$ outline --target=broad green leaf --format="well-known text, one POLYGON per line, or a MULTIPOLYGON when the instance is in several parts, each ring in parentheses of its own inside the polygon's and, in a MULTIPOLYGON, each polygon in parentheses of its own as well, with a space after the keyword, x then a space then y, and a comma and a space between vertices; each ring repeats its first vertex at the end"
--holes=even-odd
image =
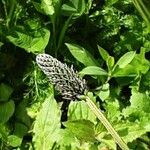
POLYGON ((54 13, 54 8, 52 2, 52 0, 41 0, 41 8, 45 13, 45 14, 49 15, 53 15, 54 13))
POLYGON ((14 132, 13 131, 14 135, 19 136, 17 137, 23 138, 24 135, 26 135, 29 129, 29 127, 26 127, 28 126, 24 124, 20 122, 21 123, 17 122, 15 123, 14 132))
POLYGON ((38 11, 43 14, 51 16, 52 15, 54 15, 56 9, 59 2, 58 0, 41 0, 41 3, 34 1, 32 2, 37 11, 38 11))
POLYGON ((7 39, 15 45, 28 51, 29 52, 43 52, 48 43, 50 36, 50 31, 45 28, 40 28, 32 31, 28 31, 28 28, 24 28, 23 26, 19 26, 16 28, 14 28, 10 34, 10 35, 7 36, 7 39))
POLYGON ((136 77, 138 73, 135 67, 129 64, 124 68, 118 68, 117 66, 115 70, 112 74, 112 76, 115 77, 136 77))
POLYGON ((22 140, 23 139, 19 137, 14 135, 9 135, 8 138, 7 144, 13 147, 17 147, 21 145, 22 140))
POLYGON ((13 114, 14 113, 15 105, 13 101, 11 100, 7 102, 0 103, 0 123, 4 123, 8 121, 13 114))
POLYGON ((89 120, 94 123, 95 123, 96 119, 96 118, 93 112, 90 110, 85 101, 71 101, 71 102, 68 109, 68 120, 77 120, 82 119, 89 120))
POLYGON ((126 143, 131 142, 132 142, 138 138, 140 137, 147 132, 146 129, 143 128, 140 124, 141 123, 136 122, 132 122, 126 121, 128 122, 124 122, 118 123, 116 124, 115 128, 118 132, 119 134, 123 139, 126 143))
POLYGON ((70 16, 70 15, 77 16, 81 16, 82 14, 85 10, 86 9, 85 0, 72 0, 74 1, 71 0, 67 3, 62 5, 62 10, 65 15, 70 16))
POLYGON ((25 127, 30 127, 31 125, 31 120, 27 113, 26 107, 27 109, 27 103, 28 103, 26 99, 25 99, 23 100, 17 105, 15 113, 16 119, 18 120, 25 125, 27 126, 25 127))
POLYGON ((143 74, 144 74, 149 70, 150 66, 150 65, 149 61, 145 59, 145 52, 141 50, 140 54, 136 54, 134 57, 134 58, 131 63, 127 65, 127 66, 123 68, 119 68, 119 66, 116 67, 112 75, 115 77, 124 77, 122 76, 132 77, 136 76, 142 73, 143 74))
POLYGON ((135 56, 135 52, 131 51, 132 52, 128 52, 121 57, 117 62, 114 67, 114 70, 116 66, 119 66, 119 68, 124 68, 132 61, 135 56))
POLYGON ((150 108, 149 110, 150 103, 150 99, 149 95, 145 93, 141 93, 137 91, 132 90, 132 94, 130 98, 130 103, 132 104, 125 109, 124 110, 124 115, 126 116, 130 115, 131 112, 132 114, 132 109, 134 113, 134 109, 138 110, 139 112, 143 111, 147 113, 150 113, 150 108))
POLYGON ((43 104, 41 109, 36 118, 33 130, 34 135, 33 139, 36 150, 51 150, 53 145, 59 138, 59 134, 61 125, 60 121, 61 117, 61 114, 57 104, 52 94, 45 100, 45 102, 43 104))
POLYGON ((61 136, 61 138, 59 142, 59 143, 61 146, 61 148, 66 146, 70 146, 71 148, 71 145, 75 145, 74 146, 78 145, 77 142, 76 138, 72 133, 70 130, 66 129, 62 129, 60 132, 61 136))
POLYGON ((110 92, 109 88, 109 84, 107 83, 103 85, 99 93, 98 94, 98 95, 102 101, 103 101, 109 97, 110 92))
POLYGON ((75 44, 71 44, 67 43, 66 44, 71 53, 78 61, 82 63, 86 66, 98 66, 98 64, 96 60, 95 60, 91 54, 82 47, 75 44))
POLYGON ((104 76, 107 76, 108 75, 106 71, 99 67, 95 66, 89 66, 85 68, 81 71, 79 73, 83 75, 95 75, 102 76, 100 75, 104 76))
POLYGON ((65 127, 73 133, 79 140, 87 142, 88 141, 93 141, 91 142, 95 141, 95 136, 94 125, 91 121, 87 120, 75 120, 73 121, 68 121, 64 123, 65 127))
POLYGON ((108 61, 107 60, 110 56, 107 51, 98 45, 98 49, 100 54, 102 57, 104 61, 108 61))
POLYGON ((10 86, 3 83, 1 83, 0 86, 0 101, 8 101, 8 100, 10 97, 13 91, 12 87, 10 87, 10 86))
MULTIPOLYGON (((116 130, 122 139, 127 143, 132 142, 138 138, 140 137, 147 132, 144 128, 142 128, 140 124, 137 122, 128 122, 130 121, 125 122, 125 121, 123 122, 119 121, 121 122, 116 122, 116 124, 114 123, 112 124, 113 126, 116 130)), ((102 132, 99 132, 101 133, 97 136, 97 140, 99 140, 99 141, 104 143, 110 147, 108 148, 115 149, 116 149, 116 143, 115 145, 114 141, 106 131, 102 132)))
POLYGON ((150 63, 145 57, 145 53, 144 49, 141 49, 140 54, 136 54, 135 57, 131 63, 131 65, 135 68, 137 73, 140 74, 140 73, 144 74, 148 71, 150 67, 150 63))

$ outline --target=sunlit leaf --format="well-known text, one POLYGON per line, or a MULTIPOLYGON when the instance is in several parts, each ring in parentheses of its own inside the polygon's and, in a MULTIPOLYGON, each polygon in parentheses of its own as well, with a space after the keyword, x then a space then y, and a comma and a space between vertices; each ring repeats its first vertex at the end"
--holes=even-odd
POLYGON ((129 52, 128 52, 121 57, 117 62, 115 65, 115 66, 119 66, 119 68, 123 68, 127 66, 133 59, 135 56, 135 52, 131 52, 133 51, 129 52))
POLYGON ((23 139, 19 137, 14 135, 10 135, 9 137, 8 135, 8 139, 7 144, 8 144, 13 147, 16 147, 21 145, 22 140, 23 139))
POLYGON ((82 47, 75 44, 71 44, 67 43, 66 44, 71 53, 78 61, 82 63, 86 66, 96 66, 99 64, 97 62, 89 52, 82 47))
POLYGON ((59 138, 60 127, 61 127, 60 121, 61 117, 60 110, 59 111, 58 106, 52 94, 45 100, 45 102, 43 104, 41 109, 36 118, 33 130, 34 135, 33 139, 35 148, 38 150, 42 150, 46 149, 47 150, 51 150, 53 145, 59 138))
POLYGON ((63 124, 66 126, 67 130, 68 128, 79 140, 84 141, 93 141, 95 140, 95 136, 94 125, 91 121, 87 120, 77 120, 73 121, 68 121, 63 124))
POLYGON ((68 111, 68 120, 75 120, 84 119, 89 120, 94 123, 96 120, 96 118, 93 112, 90 110, 85 101, 72 101, 69 106, 68 111))
POLYGON ((107 76, 108 75, 106 71, 99 67, 95 66, 89 66, 85 68, 81 71, 79 73, 83 75, 94 75, 103 76, 107 76))
POLYGON ((84 12, 86 8, 85 1, 86 0, 72 0, 74 1, 71 0, 67 3, 62 5, 62 9, 64 14, 70 16, 70 15, 79 16, 84 12))
POLYGON ((20 27, 17 28, 12 31, 10 35, 7 36, 7 39, 15 45, 28 51, 29 52, 43 52, 48 43, 50 36, 50 31, 45 28, 38 29, 33 31, 29 31, 25 28, 20 26, 20 27))

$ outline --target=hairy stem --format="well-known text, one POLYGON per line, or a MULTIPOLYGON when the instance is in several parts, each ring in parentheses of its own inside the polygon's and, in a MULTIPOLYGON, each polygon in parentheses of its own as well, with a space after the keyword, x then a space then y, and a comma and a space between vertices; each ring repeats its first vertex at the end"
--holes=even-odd
POLYGON ((127 145, 121 138, 115 130, 110 123, 103 114, 97 107, 93 102, 87 95, 85 98, 87 104, 92 111, 101 122, 105 127, 114 139, 118 145, 119 145, 122 150, 129 150, 128 146, 127 145))

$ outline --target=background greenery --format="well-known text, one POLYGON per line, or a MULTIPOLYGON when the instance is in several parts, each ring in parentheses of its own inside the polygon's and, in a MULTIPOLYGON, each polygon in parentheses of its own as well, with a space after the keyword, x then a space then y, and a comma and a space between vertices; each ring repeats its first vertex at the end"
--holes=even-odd
POLYGON ((90 91, 89 95, 97 105, 102 109, 109 120, 122 138, 127 142, 130 149, 143 150, 150 149, 150 57, 149 53, 150 49, 150 5, 148 0, 100 0, 36 0, 1 0, 0 3, 0 150, 7 150, 13 149, 18 150, 26 150, 24 149, 37 150, 87 150, 110 149, 117 149, 116 145, 111 137, 100 122, 96 118, 83 101, 62 101, 61 97, 53 88, 48 81, 46 76, 38 68, 35 62, 35 58, 38 53, 47 53, 66 63, 70 66, 72 63, 80 75, 86 79, 90 91))

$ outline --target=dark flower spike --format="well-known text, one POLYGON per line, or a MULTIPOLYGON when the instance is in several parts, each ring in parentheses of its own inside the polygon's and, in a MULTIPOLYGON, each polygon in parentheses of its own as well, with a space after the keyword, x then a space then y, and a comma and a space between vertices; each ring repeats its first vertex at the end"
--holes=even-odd
POLYGON ((121 138, 118 134, 113 127, 106 118, 101 111, 87 95, 86 96, 82 96, 87 88, 85 80, 81 79, 78 75, 73 69, 73 67, 69 68, 67 65, 62 63, 56 59, 51 56, 47 54, 39 54, 38 56, 37 54, 36 61, 37 63, 42 70, 48 77, 50 81, 60 93, 63 97, 64 99, 73 100, 80 98, 85 100, 87 104, 92 111, 102 123, 115 140, 118 144, 122 150, 129 150, 128 146, 126 144, 121 138))
POLYGON ((55 58, 47 54, 38 54, 36 58, 36 61, 38 65, 41 69, 47 76, 52 84, 55 86, 56 90, 58 90, 62 96, 63 99, 72 100, 78 99, 80 96, 84 94, 84 92, 87 88, 85 80, 80 78, 78 74, 74 70, 72 65, 70 69, 66 64, 64 64, 62 63, 55 58))

